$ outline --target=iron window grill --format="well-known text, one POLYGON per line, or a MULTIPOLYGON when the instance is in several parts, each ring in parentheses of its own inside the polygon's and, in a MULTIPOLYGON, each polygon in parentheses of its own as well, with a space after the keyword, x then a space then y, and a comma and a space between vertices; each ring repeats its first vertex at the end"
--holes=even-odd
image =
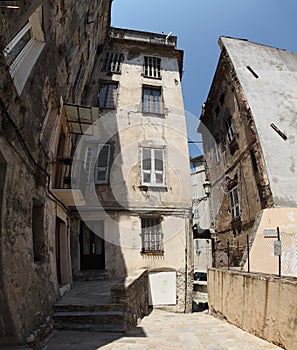
POLYGON ((142 240, 142 253, 162 253, 164 252, 163 245, 163 235, 161 227, 161 217, 151 217, 147 218, 141 218, 142 240))
POLYGON ((115 73, 120 73, 121 71, 121 64, 123 60, 124 56, 122 53, 112 52, 106 52, 102 68, 102 71, 110 72, 115 73))
POLYGON ((144 59, 144 75, 145 77, 161 79, 161 59, 156 57, 149 57, 145 56, 144 59))

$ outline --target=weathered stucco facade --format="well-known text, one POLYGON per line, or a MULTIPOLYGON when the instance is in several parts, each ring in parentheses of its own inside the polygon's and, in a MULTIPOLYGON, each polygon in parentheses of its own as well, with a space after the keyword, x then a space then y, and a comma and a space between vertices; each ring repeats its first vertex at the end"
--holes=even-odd
MULTIPOLYGON (((81 227, 71 232, 73 273, 90 268, 105 268, 112 275, 125 276, 140 268, 146 268, 152 274, 168 272, 168 278, 175 276, 176 280, 174 287, 176 300, 162 303, 175 311, 191 311, 192 249, 192 241, 190 233, 191 199, 190 177, 185 120, 181 87, 182 51, 176 49, 176 37, 167 38, 163 35, 143 32, 111 28, 109 38, 96 62, 89 86, 85 93, 84 104, 99 108, 99 117, 86 136, 81 137, 75 152, 72 181, 81 176, 80 164, 86 161, 93 148, 98 157, 104 146, 109 148, 103 178, 85 186, 85 205, 77 205, 78 216, 72 220, 73 227, 81 227), (94 250, 100 244, 101 263, 93 266, 90 261, 85 263, 87 256, 93 254, 88 249, 89 232, 85 225, 91 229, 91 236, 95 235, 94 250), (152 76, 144 69, 147 61, 156 76, 152 76)), ((99 171, 94 161, 87 170, 99 171)))
POLYGON ((293 164, 297 163, 293 148, 296 137, 294 102, 290 96, 294 95, 295 84, 289 82, 297 73, 296 54, 253 43, 243 40, 221 37, 219 41, 222 51, 210 91, 202 112, 199 130, 203 135, 205 156, 210 172, 210 180, 212 187, 211 198, 216 234, 216 266, 226 266, 228 262, 227 246, 229 243, 229 266, 239 266, 247 246, 247 237, 257 230, 258 223, 255 219, 260 210, 272 207, 296 207, 296 195, 293 164))
POLYGON ((90 74, 98 46, 104 43, 109 26, 111 1, 90 1, 86 3, 72 1, 65 6, 63 1, 23 1, 19 9, 1 9, 0 68, 1 72, 0 89, 0 169, 1 174, 0 207, 0 343, 22 343, 30 332, 44 323, 52 305, 56 299, 72 282, 70 259, 68 215, 67 209, 53 194, 55 171, 53 164, 58 153, 60 133, 62 126, 60 111, 60 96, 64 99, 79 102, 84 90, 84 85, 90 74))

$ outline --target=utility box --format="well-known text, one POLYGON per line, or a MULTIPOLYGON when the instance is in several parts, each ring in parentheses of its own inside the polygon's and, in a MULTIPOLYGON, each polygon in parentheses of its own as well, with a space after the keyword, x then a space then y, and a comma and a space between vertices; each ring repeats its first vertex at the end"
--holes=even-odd
POLYGON ((176 271, 165 271, 163 272, 149 272, 149 305, 176 305, 176 271))

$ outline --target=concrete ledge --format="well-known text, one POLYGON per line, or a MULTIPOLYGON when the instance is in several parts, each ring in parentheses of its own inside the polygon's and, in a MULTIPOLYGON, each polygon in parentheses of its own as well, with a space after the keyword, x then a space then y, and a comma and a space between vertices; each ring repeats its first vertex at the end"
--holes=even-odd
POLYGON ((284 348, 288 350, 293 350, 297 349, 297 301, 296 297, 297 293, 297 278, 283 277, 258 273, 250 273, 232 270, 214 269, 208 269, 208 300, 210 313, 221 317, 225 319, 229 322, 257 336, 284 348))

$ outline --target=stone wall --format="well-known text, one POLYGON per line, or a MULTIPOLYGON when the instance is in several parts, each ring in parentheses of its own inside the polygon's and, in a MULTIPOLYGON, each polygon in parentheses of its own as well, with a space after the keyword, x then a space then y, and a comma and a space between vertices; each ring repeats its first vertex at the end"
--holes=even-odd
POLYGON ((137 325, 137 321, 143 317, 148 314, 148 272, 146 269, 139 270, 125 278, 124 284, 114 285, 111 290, 112 298, 112 302, 119 304, 125 304, 127 308, 125 316, 125 322, 128 328, 128 329, 137 325))
POLYGON ((281 278, 271 275, 251 273, 246 273, 237 271, 213 269, 208 269, 208 296, 210 313, 224 318, 229 322, 257 336, 289 350, 295 350, 297 347, 297 302, 296 298, 297 288, 297 278, 281 278))
MULTIPOLYGON (((61 95, 66 102, 79 102, 90 74, 98 48, 105 40, 109 25, 111 0, 79 1, 70 0, 64 7, 64 1, 34 0, 23 2, 19 9, 13 10, 1 9, 0 18, 0 150, 1 174, 6 175, 1 178, 0 205, 0 343, 22 343, 28 334, 45 321, 52 305, 59 295, 59 284, 57 279, 56 258, 56 218, 59 210, 57 203, 50 190, 51 165, 56 155, 52 150, 58 142, 53 132, 58 129, 60 100, 61 95), (31 19, 37 9, 40 16, 39 41, 42 49, 37 57, 28 49, 36 61, 30 69, 19 69, 19 76, 29 75, 23 81, 24 85, 21 90, 12 68, 15 62, 9 63, 4 54, 4 50, 14 37, 31 19), (38 258, 34 257, 33 214, 34 200, 44 205, 43 213, 44 219, 36 236, 42 248, 38 258)), ((63 276, 63 280, 71 280, 71 272, 68 265, 64 271, 68 276, 63 276)), ((65 215, 64 246, 68 245, 66 228, 67 220, 65 215)), ((32 57, 28 55, 26 62, 32 57)), ((66 252, 70 247, 64 247, 66 252)))

